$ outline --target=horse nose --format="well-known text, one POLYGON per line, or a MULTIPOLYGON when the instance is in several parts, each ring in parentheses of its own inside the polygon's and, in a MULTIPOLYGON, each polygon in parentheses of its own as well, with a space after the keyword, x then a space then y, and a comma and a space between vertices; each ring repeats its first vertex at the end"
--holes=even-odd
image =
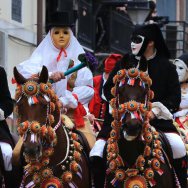
POLYGON ((41 147, 40 144, 34 143, 36 144, 26 143, 24 145, 24 151, 27 155, 32 156, 36 156, 40 154, 41 147))

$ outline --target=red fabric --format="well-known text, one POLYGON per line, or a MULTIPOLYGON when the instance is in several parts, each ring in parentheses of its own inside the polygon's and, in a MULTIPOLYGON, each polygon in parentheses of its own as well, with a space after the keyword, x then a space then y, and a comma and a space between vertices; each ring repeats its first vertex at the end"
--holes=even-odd
POLYGON ((99 76, 95 76, 93 79, 94 93, 94 95, 89 104, 89 109, 90 113, 94 115, 97 118, 99 118, 100 114, 100 111, 102 104, 101 102, 102 100, 100 96, 100 87, 102 80, 102 75, 97 75, 99 76))
POLYGON ((67 57, 67 53, 66 53, 65 49, 62 48, 60 51, 56 60, 57 60, 58 63, 61 57, 63 51, 64 52, 64 56, 67 57))
POLYGON ((17 83, 15 79, 13 77, 11 81, 12 81, 12 85, 13 84, 17 83))
POLYGON ((118 62, 122 57, 122 55, 118 54, 112 54, 108 56, 104 62, 104 71, 107 73, 111 72, 113 69, 117 61, 118 62))
POLYGON ((179 127, 185 129, 182 123, 179 118, 180 117, 176 117, 175 120, 175 122, 179 124, 179 127))
MULTIPOLYGON (((79 102, 78 102, 78 106, 77 107, 74 111, 74 120, 76 127, 76 128, 80 128, 85 126, 84 122, 84 118, 83 117, 87 114, 85 109, 81 103, 79 102)), ((78 101, 78 98, 76 94, 72 94, 75 98, 77 101, 78 101)))

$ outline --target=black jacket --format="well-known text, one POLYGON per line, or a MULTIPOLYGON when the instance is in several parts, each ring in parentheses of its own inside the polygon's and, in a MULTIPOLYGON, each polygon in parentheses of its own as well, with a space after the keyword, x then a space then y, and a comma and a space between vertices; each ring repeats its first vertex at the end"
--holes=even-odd
MULTIPOLYGON (((172 64, 167 58, 156 55, 153 59, 147 61, 149 75, 152 80, 152 84, 151 88, 154 92, 154 98, 151 102, 160 102, 169 109, 171 113, 173 113, 177 111, 179 107, 179 105, 181 101, 181 91, 177 73, 175 65, 172 64)), ((113 78, 115 74, 116 76, 117 71, 126 68, 126 63, 128 63, 132 66, 136 66, 138 64, 138 60, 137 60, 132 56, 131 56, 127 59, 122 59, 122 61, 118 62, 113 70, 110 74, 108 79, 104 87, 104 94, 107 100, 110 101, 113 97, 110 92, 112 87, 114 86, 113 82, 113 78)), ((176 131, 175 127, 172 125, 172 121, 167 120, 155 119, 150 122, 150 123, 160 130, 166 132, 176 131)), ((107 112, 103 128, 102 129, 98 136, 98 138, 103 138, 107 139, 109 135, 109 133, 111 129, 111 122, 113 119, 111 115, 107 112)))
MULTIPOLYGON (((7 77, 6 73, 3 67, 0 67, 0 110, 1 108, 4 112, 4 115, 6 119, 13 111, 13 100, 12 100, 8 86, 7 77)), ((0 120, 0 141, 6 142, 10 144, 13 148, 14 144, 14 143, 8 126, 6 120, 0 120)))

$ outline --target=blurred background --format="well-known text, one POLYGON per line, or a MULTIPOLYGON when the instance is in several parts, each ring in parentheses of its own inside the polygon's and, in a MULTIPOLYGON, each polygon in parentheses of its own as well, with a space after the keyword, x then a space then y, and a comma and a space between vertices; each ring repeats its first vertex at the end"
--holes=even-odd
POLYGON ((143 0, 29 0, 0 0, 0 65, 4 67, 7 72, 9 85, 12 96, 14 96, 15 86, 11 82, 13 75, 13 67, 28 58, 37 45, 40 43, 48 30, 46 26, 50 18, 50 14, 56 11, 74 11, 75 17, 75 25, 73 30, 77 38, 86 51, 93 52, 101 62, 109 53, 117 53, 124 54, 130 51, 130 37, 134 24, 141 24, 145 22, 157 22, 160 26, 167 44, 172 54, 172 58, 176 58, 183 53, 188 51, 188 10, 188 0, 155 0, 151 1, 143 0))

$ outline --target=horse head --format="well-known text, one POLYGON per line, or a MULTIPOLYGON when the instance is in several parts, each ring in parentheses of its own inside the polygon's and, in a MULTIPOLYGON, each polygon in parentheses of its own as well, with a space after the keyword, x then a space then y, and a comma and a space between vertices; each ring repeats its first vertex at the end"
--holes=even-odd
POLYGON ((143 128, 143 126, 142 126, 144 122, 149 121, 149 112, 151 109, 151 104, 149 101, 153 96, 153 92, 150 90, 151 80, 146 72, 141 71, 135 68, 131 68, 127 70, 125 69, 118 71, 117 75, 115 76, 113 82, 114 80, 115 85, 112 89, 112 94, 116 97, 112 99, 110 103, 113 108, 112 115, 113 113, 114 120, 113 124, 116 124, 116 122, 120 122, 122 126, 122 132, 124 136, 124 138, 128 140, 132 140, 136 138, 140 135, 143 128))
MULTIPOLYGON (((55 107, 58 102, 57 98, 55 94, 51 89, 51 84, 47 83, 48 79, 48 72, 47 68, 43 66, 42 70, 38 79, 31 79, 33 78, 28 79, 24 78, 17 70, 15 66, 14 71, 14 76, 17 83, 16 95, 15 95, 18 117, 18 131, 21 136, 24 136, 24 154, 27 160, 39 160, 42 154, 42 150, 43 150, 45 146, 49 149, 49 145, 55 144, 55 140, 56 136, 54 130, 52 129, 54 121, 54 115, 55 107), (52 143, 51 141, 52 138, 52 143)), ((57 111, 59 111, 57 107, 57 111)))

